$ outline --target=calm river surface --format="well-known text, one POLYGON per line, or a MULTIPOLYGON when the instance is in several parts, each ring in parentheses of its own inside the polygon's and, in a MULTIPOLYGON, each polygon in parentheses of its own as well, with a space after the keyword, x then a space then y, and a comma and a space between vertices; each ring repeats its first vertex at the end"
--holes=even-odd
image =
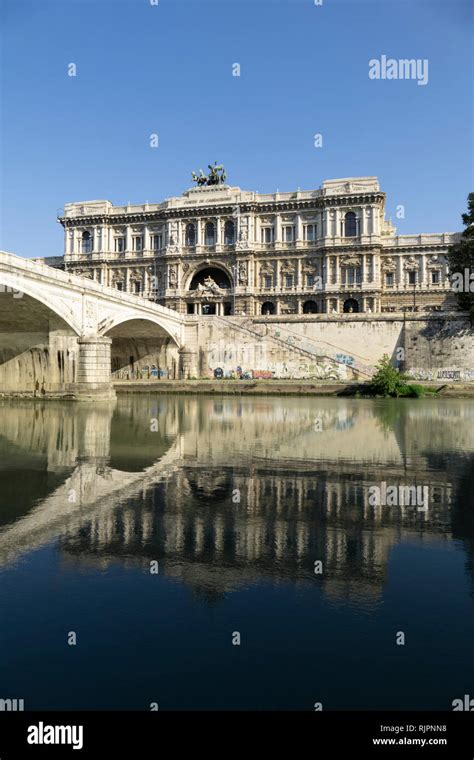
POLYGON ((25 699, 25 709, 148 709, 154 701, 161 709, 313 709, 316 702, 330 709, 451 709, 452 700, 474 693, 474 402, 458 400, 376 401, 310 398, 141 396, 120 397, 115 405, 3 401, 0 410, 0 698, 25 699), (382 505, 388 486, 418 488, 424 503, 382 505))

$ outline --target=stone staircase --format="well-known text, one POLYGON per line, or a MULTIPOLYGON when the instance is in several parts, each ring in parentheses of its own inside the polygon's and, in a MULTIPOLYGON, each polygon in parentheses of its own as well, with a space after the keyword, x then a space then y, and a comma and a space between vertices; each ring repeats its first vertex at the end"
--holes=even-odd
POLYGON ((328 367, 334 367, 334 380, 340 377, 339 371, 342 366, 349 372, 349 379, 358 380, 369 379, 373 374, 374 368, 359 359, 363 358, 346 357, 344 350, 328 344, 323 341, 319 342, 313 340, 280 326, 276 327, 248 319, 243 322, 238 322, 232 317, 215 316, 214 318, 247 338, 251 337, 254 340, 263 341, 268 345, 281 351, 283 349, 291 356, 298 356, 306 363, 310 362, 318 366, 325 366, 325 374, 326 380, 328 367))

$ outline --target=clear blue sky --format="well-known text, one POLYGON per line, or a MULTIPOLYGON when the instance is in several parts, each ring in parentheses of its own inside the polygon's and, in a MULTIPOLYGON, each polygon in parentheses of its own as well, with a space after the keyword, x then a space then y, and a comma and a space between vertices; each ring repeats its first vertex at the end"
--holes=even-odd
POLYGON ((472 4, 466 0, 349 0, 324 0, 320 8, 310 0, 160 0, 156 7, 146 0, 1 0, 3 20, 2 71, 2 248, 27 257, 62 254, 62 230, 54 218, 66 202, 106 198, 117 204, 155 202, 180 193, 191 185, 190 172, 217 160, 226 166, 229 184, 264 192, 317 188, 324 179, 376 174, 387 197, 387 209, 401 233, 457 230, 472 186, 472 4), (381 57, 429 59, 429 84, 420 87, 416 81, 370 80, 368 60, 381 57), (395 219, 396 204, 405 205, 405 220, 395 219), (232 77, 232 63, 241 63, 241 78, 232 77), (323 134, 323 148, 314 148, 314 133, 323 134), (159 134, 159 148, 150 148, 149 135, 159 134), (68 63, 77 65, 77 77, 67 76, 68 63))

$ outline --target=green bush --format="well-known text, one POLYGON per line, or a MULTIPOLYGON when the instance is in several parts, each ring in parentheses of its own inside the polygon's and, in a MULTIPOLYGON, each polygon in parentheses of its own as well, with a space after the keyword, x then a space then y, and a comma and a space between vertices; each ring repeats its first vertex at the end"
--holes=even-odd
POLYGON ((406 395, 405 391, 407 387, 406 378, 400 371, 391 365, 389 355, 385 354, 376 366, 377 370, 370 384, 372 391, 378 395, 397 397, 399 396, 406 395))

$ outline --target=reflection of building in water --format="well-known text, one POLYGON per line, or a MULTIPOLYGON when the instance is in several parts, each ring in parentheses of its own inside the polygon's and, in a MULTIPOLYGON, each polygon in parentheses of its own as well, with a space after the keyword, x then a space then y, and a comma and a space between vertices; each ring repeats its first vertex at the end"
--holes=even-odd
MULTIPOLYGON (((114 561, 145 564, 158 558, 164 574, 178 577, 211 597, 265 576, 278 581, 321 583, 328 594, 368 600, 376 598, 383 588, 390 549, 409 535, 421 540, 451 540, 454 514, 456 538, 464 539, 467 553, 472 555, 472 529, 458 495, 460 474, 471 466, 474 449, 474 405, 454 400, 396 403, 334 399, 222 398, 181 398, 154 396, 120 398, 115 407, 68 406, 66 415, 62 404, 14 404, 1 406, 0 469, 11 473, 20 457, 30 470, 53 471, 56 477, 36 500, 32 492, 25 503, 22 479, 15 479, 8 498, 22 508, 11 514, 0 532, 0 565, 57 538, 70 561, 107 563, 114 561), (427 514, 412 507, 374 507, 369 504, 369 487, 382 484, 429 486, 429 508, 427 514), (323 560, 324 575, 314 576, 314 561, 323 560), (72 488, 78 493, 75 504, 67 499, 72 488)), ((0 493, 0 506, 6 514, 5 496, 0 493)), ((474 493, 467 484, 462 493, 474 493)))
POLYGON ((317 582, 322 584, 326 593, 339 597, 349 596, 368 601, 376 599, 382 592, 390 549, 403 538, 413 534, 428 541, 438 537, 449 541, 451 485, 441 481, 433 487, 438 493, 438 504, 425 515, 412 508, 398 509, 370 506, 363 471, 339 477, 336 471, 295 472, 271 463, 271 471, 264 465, 251 469, 220 469, 184 467, 164 483, 143 493, 140 500, 102 516, 98 511, 78 534, 67 536, 62 543, 63 550, 81 562, 96 562, 104 566, 116 560, 147 565, 150 559, 159 559, 163 573, 179 578, 211 596, 250 583, 263 576, 278 580, 317 582), (315 560, 323 560, 324 573, 317 578, 314 573, 315 560))

